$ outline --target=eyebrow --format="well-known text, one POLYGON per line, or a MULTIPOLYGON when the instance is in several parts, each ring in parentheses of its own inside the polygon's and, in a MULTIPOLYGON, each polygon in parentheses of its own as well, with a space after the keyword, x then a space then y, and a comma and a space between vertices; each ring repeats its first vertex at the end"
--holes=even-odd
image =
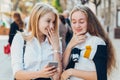
MULTIPOLYGON (((86 20, 84 18, 80 18, 82 19, 78 19, 81 20, 86 20)), ((71 20, 75 20, 77 19, 73 19, 71 20)))
MULTIPOLYGON (((48 20, 52 20, 52 18, 47 18, 48 20)), ((54 21, 55 21, 55 20, 54 19, 54 21)))

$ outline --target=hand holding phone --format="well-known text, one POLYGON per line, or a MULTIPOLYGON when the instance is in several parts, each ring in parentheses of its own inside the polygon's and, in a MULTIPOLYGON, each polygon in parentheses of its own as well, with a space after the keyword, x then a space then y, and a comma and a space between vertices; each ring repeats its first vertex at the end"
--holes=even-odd
POLYGON ((58 62, 54 61, 52 61, 48 63, 48 66, 52 67, 50 66, 55 66, 56 69, 58 66, 58 62))

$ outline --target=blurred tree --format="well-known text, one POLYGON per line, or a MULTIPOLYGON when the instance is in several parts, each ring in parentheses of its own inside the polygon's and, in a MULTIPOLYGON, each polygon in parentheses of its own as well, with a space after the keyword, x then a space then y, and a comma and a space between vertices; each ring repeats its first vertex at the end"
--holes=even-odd
POLYGON ((96 7, 96 11, 97 13, 97 9, 100 4, 101 4, 101 0, 94 0, 94 3, 96 7))
POLYGON ((58 12, 61 12, 66 9, 67 1, 68 0, 11 0, 13 4, 13 8, 12 11, 16 11, 17 10, 21 12, 26 15, 30 12, 32 8, 35 4, 35 3, 39 2, 43 2, 48 3, 50 4, 58 10, 58 12))
POLYGON ((38 1, 40 0, 11 0, 13 4, 13 8, 12 11, 17 11, 17 10, 21 12, 26 15, 30 12, 34 4, 38 1))
POLYGON ((19 5, 20 0, 11 0, 13 3, 13 11, 16 11, 18 7, 18 3, 19 5))
POLYGON ((56 8, 58 11, 58 12, 62 12, 62 7, 61 9, 60 1, 58 0, 52 0, 52 6, 56 8))
POLYGON ((67 6, 67 0, 60 0, 60 3, 62 10, 66 10, 67 6))

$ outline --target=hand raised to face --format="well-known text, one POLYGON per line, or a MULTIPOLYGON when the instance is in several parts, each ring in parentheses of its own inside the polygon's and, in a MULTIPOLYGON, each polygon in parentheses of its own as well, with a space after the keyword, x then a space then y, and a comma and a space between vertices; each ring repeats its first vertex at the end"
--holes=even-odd
POLYGON ((59 37, 57 33, 56 34, 55 30, 51 29, 48 29, 48 33, 47 36, 54 50, 58 50, 59 51, 60 50, 59 41, 59 37))
POLYGON ((72 48, 78 44, 85 42, 85 41, 87 37, 86 35, 81 33, 76 33, 78 34, 73 33, 73 35, 72 39, 71 39, 69 44, 71 47, 72 48))

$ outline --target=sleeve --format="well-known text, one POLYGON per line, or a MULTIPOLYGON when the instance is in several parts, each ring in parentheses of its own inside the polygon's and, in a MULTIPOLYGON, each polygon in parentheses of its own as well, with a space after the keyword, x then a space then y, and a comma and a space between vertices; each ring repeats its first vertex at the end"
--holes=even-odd
POLYGON ((12 45, 11 46, 11 62, 13 71, 13 75, 15 75, 16 72, 23 69, 23 65, 22 60, 23 56, 22 58, 23 54, 22 56, 23 50, 24 41, 22 35, 19 33, 17 33, 14 38, 13 41, 12 45))
POLYGON ((9 38, 8 41, 10 44, 11 45, 14 37, 18 29, 17 25, 16 25, 14 21, 10 26, 9 38))
POLYGON ((13 24, 13 22, 10 26, 9 38, 8 41, 10 44, 11 45, 14 35, 13 35, 15 32, 13 24))
MULTIPOLYGON (((97 80, 107 80, 107 55, 108 57, 107 52, 107 47, 104 40, 98 37, 95 37, 91 39, 90 44, 91 45, 87 46, 86 55, 90 56, 88 58, 93 60, 93 61, 95 64, 97 75, 97 80)), ((85 54, 84 55, 85 57, 85 54)))
POLYGON ((103 45, 98 45, 97 51, 93 59, 93 60, 95 64, 97 75, 97 80, 107 80, 107 55, 108 57, 107 52, 107 46, 103 45))

